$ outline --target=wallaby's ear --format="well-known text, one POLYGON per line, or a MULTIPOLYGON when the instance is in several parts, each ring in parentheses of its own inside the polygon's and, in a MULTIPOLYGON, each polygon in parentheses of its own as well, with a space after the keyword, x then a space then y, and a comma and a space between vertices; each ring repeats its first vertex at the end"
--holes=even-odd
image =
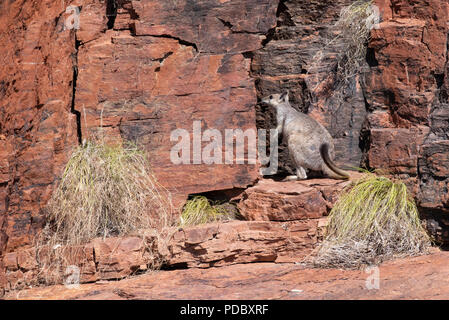
POLYGON ((288 90, 286 91, 285 92, 281 94, 280 99, 281 101, 288 102, 289 100, 289 92, 288 90))

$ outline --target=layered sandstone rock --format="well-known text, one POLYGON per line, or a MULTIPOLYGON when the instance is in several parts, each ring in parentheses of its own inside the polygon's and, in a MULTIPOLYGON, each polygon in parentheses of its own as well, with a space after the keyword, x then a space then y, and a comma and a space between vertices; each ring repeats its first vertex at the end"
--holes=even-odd
POLYGON ((188 230, 181 230, 174 236, 175 242, 170 248, 171 256, 167 263, 168 267, 212 267, 240 263, 263 262, 298 262, 311 252, 318 242, 319 228, 323 226, 319 219, 287 222, 234 222, 217 225, 199 227, 188 230))
MULTIPOLYGON (((273 127, 271 110, 260 107, 256 110, 257 98, 272 92, 290 89, 292 102, 325 125, 335 138, 338 164, 360 167, 361 159, 370 167, 385 169, 405 180, 415 195, 424 214, 432 214, 431 226, 444 238, 449 202, 448 144, 449 90, 447 55, 448 0, 375 0, 382 17, 378 28, 373 30, 363 74, 342 92, 343 103, 332 95, 332 55, 317 73, 311 67, 314 54, 335 31, 330 29, 342 7, 352 1, 273 0, 201 1, 122 0, 114 1, 79 0, 75 1, 20 0, 0 2, 0 51, 2 55, 0 67, 0 257, 31 247, 33 238, 44 222, 44 209, 73 147, 83 140, 99 134, 106 138, 138 141, 150 154, 154 169, 161 182, 174 193, 177 202, 180 206, 188 194, 246 188, 257 181, 258 164, 206 165, 202 164, 174 165, 170 159, 170 133, 175 129, 185 129, 191 134, 194 121, 201 121, 202 129, 252 129, 273 127), (81 7, 79 31, 65 26, 70 14, 65 11, 70 4, 81 7)), ((329 197, 309 186, 288 184, 272 186, 266 181, 245 192, 246 199, 239 205, 248 219, 289 221, 322 215, 329 207, 329 197)), ((22 278, 31 275, 27 258, 12 258, 8 255, 6 269, 22 278)), ((283 145, 281 149, 281 170, 289 172, 288 156, 283 145)), ((112 269, 111 278, 135 270, 135 266, 112 269)), ((257 251, 256 244, 266 244, 260 239, 247 247, 242 243, 241 252, 257 251)), ((184 252, 177 265, 192 259, 184 252)), ((89 250, 86 254, 87 265, 91 265, 89 250)), ((270 257, 272 247, 262 255, 270 257)), ((228 236, 237 241, 238 237, 234 234, 228 236)))
POLYGON ((373 51, 374 64, 367 76, 365 92, 370 111, 368 122, 371 133, 371 143, 368 155, 369 164, 373 167, 386 167, 396 173, 401 173, 421 179, 423 171, 427 171, 423 161, 418 172, 418 159, 423 156, 423 144, 442 138, 429 136, 435 124, 441 127, 441 121, 437 124, 431 120, 433 105, 439 105, 440 113, 445 108, 440 103, 440 90, 445 73, 447 59, 448 5, 447 1, 419 1, 412 6, 406 1, 391 1, 378 1, 383 20, 377 29, 373 30, 369 46, 373 51))
MULTIPOLYGON (((295 108, 310 115, 326 127, 335 140, 336 161, 339 165, 356 167, 360 166, 363 149, 359 146, 361 129, 366 115, 365 104, 362 88, 355 81, 342 92, 341 96, 333 95, 334 70, 339 46, 334 47, 325 45, 338 31, 333 28, 342 8, 353 2, 349 0, 304 1, 282 0, 279 5, 277 14, 278 18, 277 26, 270 31, 264 47, 256 52, 252 61, 252 75, 256 80, 259 97, 286 90, 290 90, 290 101, 295 108), (314 56, 321 51, 325 57, 319 66, 313 64, 318 59, 314 56)), ((258 126, 266 129, 275 127, 275 118, 272 110, 263 106, 258 106, 257 111, 258 126)), ((281 144, 280 149, 280 171, 293 174, 294 170, 285 144, 281 144)))
POLYGON ((155 255, 150 254, 149 248, 163 248, 151 237, 145 239, 134 237, 96 239, 84 246, 70 248, 48 248, 53 251, 61 250, 63 265, 55 264, 56 260, 42 250, 38 253, 32 248, 5 254, 0 262, 0 282, 7 291, 22 289, 26 287, 52 283, 70 283, 68 278, 74 272, 78 273, 80 283, 121 279, 149 269, 155 264, 163 261, 164 268, 197 267, 205 268, 242 263, 261 262, 299 262, 317 246, 325 222, 322 218, 288 222, 236 221, 220 224, 216 223, 182 229, 175 232, 169 243, 155 255))
MULTIPOLYGON (((6 299, 24 299, 39 300, 43 299, 92 300, 102 299, 113 300, 150 300, 167 299, 208 300, 221 299, 226 300, 253 299, 299 300, 380 299, 403 300, 422 299, 449 299, 449 253, 436 251, 430 255, 401 259, 384 263, 379 266, 380 286, 378 290, 368 290, 366 285, 371 269, 352 270, 330 269, 307 269, 300 265, 264 263, 235 265, 217 268, 204 269, 196 268, 152 273, 118 281, 79 285, 78 289, 74 290, 61 285, 44 288, 36 288, 7 294, 6 299)), ((176 308, 173 312, 173 318, 180 312, 176 308)))
MULTIPOLYGON (((265 179, 260 181, 254 186, 248 189, 242 194, 242 198, 238 206, 241 214, 246 220, 255 221, 295 221, 307 219, 319 219, 327 215, 343 189, 351 183, 348 181, 341 181, 329 179, 313 179, 301 181, 280 182, 269 179, 265 179)), ((360 173, 351 173, 351 179, 354 180, 360 177, 360 173)))
POLYGON ((185 129, 192 135, 194 121, 201 121, 201 130, 218 129, 224 137, 225 129, 255 130, 255 115, 256 93, 253 79, 249 75, 250 59, 244 53, 259 49, 267 31, 275 25, 275 14, 277 2, 273 0, 224 2, 220 1, 164 1, 149 0, 145 1, 123 1, 117 17, 104 33, 104 22, 90 19, 89 11, 83 8, 81 30, 76 34, 79 42, 77 90, 74 108, 80 112, 83 137, 87 137, 103 125, 104 129, 101 133, 110 138, 115 136, 140 143, 149 151, 153 167, 162 184, 182 199, 191 193, 238 188, 244 188, 253 183, 257 176, 256 164, 235 165, 193 163, 193 155, 190 156, 190 164, 180 166, 171 163, 170 150, 176 142, 170 141, 170 133, 177 129, 185 129), (88 30, 99 30, 96 34, 88 30))
MULTIPOLYGON (((308 181, 284 182, 269 180, 262 180, 256 185, 243 193, 239 208, 243 217, 248 221, 230 221, 176 229, 168 233, 168 237, 151 234, 142 237, 98 238, 83 246, 42 248, 38 252, 34 247, 5 254, 0 261, 0 281, 4 281, 7 291, 45 283, 60 283, 67 280, 72 271, 71 267, 76 266, 79 273, 79 281, 83 283, 119 279, 145 271, 161 265, 165 269, 188 268, 206 268, 244 263, 264 262, 293 263, 301 261, 315 249, 322 239, 327 223, 327 216, 339 194, 350 182, 327 179, 313 179, 308 181), (55 253, 62 258, 62 264, 56 263, 55 253)), ((357 179, 361 174, 352 173, 352 179, 357 179)))
POLYGON ((188 1, 114 1, 79 0, 58 2, 26 0, 0 3, 0 33, 3 62, 0 67, 0 253, 31 245, 34 234, 41 228, 44 218, 43 208, 48 200, 73 147, 80 141, 99 133, 107 139, 120 139, 137 141, 150 153, 153 168, 162 184, 173 192, 176 204, 181 205, 189 193, 244 188, 254 182, 258 173, 257 164, 235 165, 214 165, 194 164, 178 166, 171 162, 170 149, 176 142, 170 142, 170 133, 176 129, 185 129, 191 134, 194 120, 201 121, 202 129, 256 129, 255 118, 256 91, 253 79, 249 75, 250 59, 246 52, 261 48, 264 36, 275 24, 276 1, 200 1, 193 5, 188 1), (71 5, 80 8, 79 29, 73 24, 76 10, 66 10, 71 5))
POLYGON ((448 231, 444 216, 448 211, 447 187, 449 182, 446 168, 449 157, 447 145, 448 118, 449 112, 447 101, 447 43, 449 12, 448 1, 417 1, 413 3, 398 0, 384 1, 376 1, 382 13, 382 21, 377 29, 372 31, 372 38, 369 45, 373 52, 371 70, 367 75, 365 93, 370 112, 367 118, 370 132, 370 146, 367 157, 370 166, 387 169, 407 179, 416 190, 416 198, 424 216, 430 217, 430 232, 444 228, 434 234, 440 241, 447 241, 448 231), (432 224, 437 222, 441 224, 435 228, 432 224))
POLYGON ((63 23, 62 14, 65 10, 61 2, 50 1, 2 1, 0 5, 0 51, 2 55, 0 66, 0 253, 31 244, 33 235, 40 229, 43 222, 42 209, 49 198, 55 181, 60 175, 70 153, 71 147, 78 143, 76 117, 71 111, 73 90, 73 58, 76 53, 74 32, 62 31, 63 23))

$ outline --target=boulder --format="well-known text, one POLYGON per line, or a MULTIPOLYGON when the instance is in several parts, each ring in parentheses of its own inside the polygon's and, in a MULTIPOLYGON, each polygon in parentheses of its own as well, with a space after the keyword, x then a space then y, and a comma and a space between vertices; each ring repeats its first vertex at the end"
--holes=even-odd
POLYGON ((178 231, 174 236, 174 240, 169 248, 171 255, 165 265, 170 268, 189 267, 199 267, 204 268, 242 263, 265 262, 297 262, 310 253, 318 242, 318 235, 319 219, 284 222, 256 221, 240 221, 200 226, 178 231))
MULTIPOLYGON (((337 199, 338 195, 350 182, 330 179, 313 179, 301 181, 281 182, 268 179, 264 179, 259 181, 256 185, 245 190, 238 207, 241 213, 246 220, 257 221, 292 221, 308 219, 318 219, 326 216, 337 199)), ((353 179, 361 175, 357 173, 351 173, 353 179)))

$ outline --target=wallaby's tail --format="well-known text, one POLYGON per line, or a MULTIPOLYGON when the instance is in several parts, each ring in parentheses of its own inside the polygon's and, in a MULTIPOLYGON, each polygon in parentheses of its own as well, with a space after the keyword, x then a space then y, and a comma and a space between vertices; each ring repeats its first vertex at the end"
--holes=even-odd
POLYGON ((320 150, 321 156, 328 167, 342 179, 349 179, 349 174, 342 170, 337 167, 334 162, 330 159, 329 152, 329 146, 327 143, 323 143, 320 147, 320 150))

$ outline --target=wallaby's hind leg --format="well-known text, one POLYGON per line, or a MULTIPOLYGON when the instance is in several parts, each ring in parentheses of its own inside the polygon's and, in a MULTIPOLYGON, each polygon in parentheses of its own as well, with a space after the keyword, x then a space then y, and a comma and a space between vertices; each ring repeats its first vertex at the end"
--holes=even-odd
POLYGON ((298 178, 298 180, 305 180, 307 179, 307 175, 306 170, 302 167, 298 167, 296 170, 296 174, 298 178))
POLYGON ((302 167, 300 167, 296 169, 296 175, 287 176, 283 181, 289 181, 306 180, 307 178, 307 174, 304 168, 302 167))

